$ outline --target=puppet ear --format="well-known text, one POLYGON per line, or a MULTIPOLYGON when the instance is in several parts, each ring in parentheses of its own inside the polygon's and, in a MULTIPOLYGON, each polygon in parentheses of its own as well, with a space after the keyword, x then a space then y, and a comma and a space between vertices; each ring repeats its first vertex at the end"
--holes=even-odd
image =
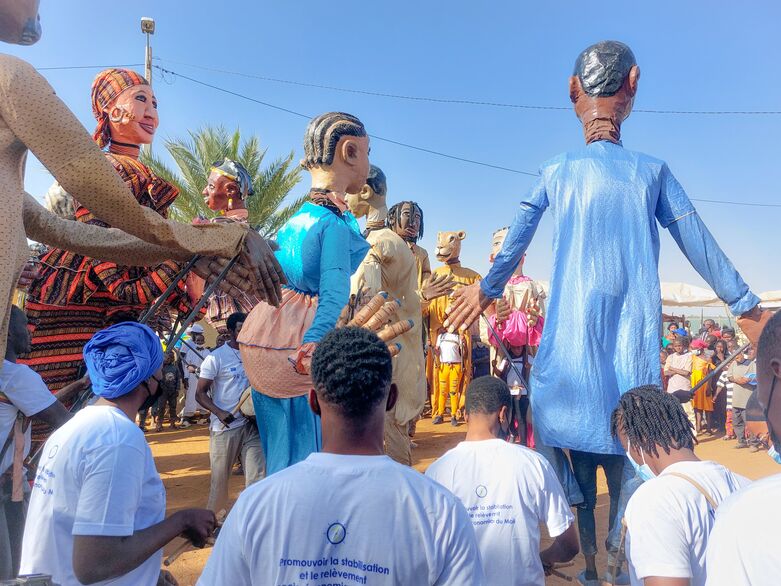
POLYGON ((461 240, 465 239, 466 237, 466 232, 464 231, 459 231, 457 234, 458 239, 461 240))
POLYGON ((633 97, 637 93, 638 85, 640 77, 640 70, 639 66, 635 65, 630 69, 629 76, 629 85, 630 93, 633 97))

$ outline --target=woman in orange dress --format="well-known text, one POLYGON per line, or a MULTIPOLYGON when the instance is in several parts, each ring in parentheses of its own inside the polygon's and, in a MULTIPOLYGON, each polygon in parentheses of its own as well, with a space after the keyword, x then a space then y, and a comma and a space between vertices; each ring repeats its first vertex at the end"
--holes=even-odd
MULTIPOLYGON (((704 384, 697 389, 692 399, 692 406, 695 412, 695 422, 696 430, 698 434, 704 431, 709 434, 713 434, 713 424, 712 420, 714 405, 712 390, 710 384, 704 384), (703 430, 703 423, 706 425, 703 430)), ((714 367, 713 363, 707 360, 702 353, 707 346, 704 341, 697 339, 691 343, 692 355, 692 367, 691 380, 692 388, 705 378, 714 367)))

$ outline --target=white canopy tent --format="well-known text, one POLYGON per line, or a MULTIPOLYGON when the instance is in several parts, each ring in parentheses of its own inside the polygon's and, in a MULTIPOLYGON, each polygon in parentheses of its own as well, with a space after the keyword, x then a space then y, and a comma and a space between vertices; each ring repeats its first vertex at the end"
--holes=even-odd
MULTIPOLYGON (((716 308, 724 309, 725 305, 710 289, 679 282, 661 282, 661 289, 662 305, 666 307, 683 307, 716 308)), ((763 307, 770 308, 781 308, 781 289, 757 294, 762 302, 763 307)), ((549 281, 539 281, 546 292, 550 295, 549 281)))
MULTIPOLYGON (((724 304, 712 290, 683 283, 661 282, 662 304, 668 307, 712 307, 723 308, 724 304)), ((781 307, 781 290, 758 293, 764 307, 781 307)))

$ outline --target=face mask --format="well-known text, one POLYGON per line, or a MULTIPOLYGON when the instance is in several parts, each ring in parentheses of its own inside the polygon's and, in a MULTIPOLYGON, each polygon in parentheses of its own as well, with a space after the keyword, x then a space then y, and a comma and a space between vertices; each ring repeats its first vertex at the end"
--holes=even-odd
POLYGON ((772 445, 771 446, 767 453, 772 458, 775 463, 781 465, 781 454, 776 450, 775 445, 770 444, 772 445))
POLYGON ((643 459, 643 464, 641 465, 634 461, 631 455, 631 442, 628 442, 627 457, 638 475, 644 482, 656 477, 654 473, 646 463, 645 464, 644 456, 641 449, 641 456, 643 459))
POLYGON ((763 409, 763 413, 765 420, 767 423, 769 438, 771 445, 770 449, 768 450, 768 454, 776 463, 781 465, 781 455, 776 448, 777 441, 775 438, 775 433, 771 426, 769 419, 769 409, 776 383, 776 376, 774 375, 768 395, 767 405, 763 409))

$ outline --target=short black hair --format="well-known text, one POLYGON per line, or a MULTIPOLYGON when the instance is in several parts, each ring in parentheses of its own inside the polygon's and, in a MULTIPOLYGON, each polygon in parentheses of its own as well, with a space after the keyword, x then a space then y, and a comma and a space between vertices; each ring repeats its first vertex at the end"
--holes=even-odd
POLYGON ((722 334, 722 338, 725 334, 730 334, 734 337, 736 334, 735 329, 731 327, 727 326, 726 326, 721 329, 722 334))
POLYGON ((617 438, 621 431, 632 445, 641 449, 645 453, 659 457, 658 447, 660 447, 669 455, 671 449, 694 449, 694 429, 678 399, 674 396, 664 391, 658 385, 644 385, 630 390, 621 396, 619 403, 611 415, 611 434, 617 438))
POLYGON ((584 92, 591 97, 609 97, 614 95, 620 90, 632 67, 636 65, 636 59, 630 48, 623 43, 616 41, 602 41, 590 46, 580 53, 576 61, 573 74, 579 78, 584 92))
POLYGON ((502 406, 510 407, 511 403, 511 395, 508 385, 502 380, 498 378, 490 376, 482 376, 472 380, 468 386, 466 391, 465 410, 467 414, 477 413, 489 415, 498 413, 502 406))
POLYGON ((365 328, 345 327, 332 330, 324 336, 314 352, 311 365, 312 379, 319 399, 339 409, 346 418, 357 420, 363 418, 371 413, 378 404, 386 400, 391 383, 392 373, 392 360, 386 344, 373 332, 365 328))
POLYGON ((235 312, 228 316, 226 322, 226 326, 228 330, 235 333, 236 326, 238 323, 246 321, 247 314, 242 312, 235 312))
POLYGON ((770 319, 763 329, 758 342, 758 349, 756 358, 758 370, 763 370, 770 369, 770 361, 774 358, 781 358, 781 310, 770 319))
POLYGON ((383 171, 378 166, 371 164, 369 174, 366 183, 377 195, 384 197, 387 195, 387 180, 383 171))

